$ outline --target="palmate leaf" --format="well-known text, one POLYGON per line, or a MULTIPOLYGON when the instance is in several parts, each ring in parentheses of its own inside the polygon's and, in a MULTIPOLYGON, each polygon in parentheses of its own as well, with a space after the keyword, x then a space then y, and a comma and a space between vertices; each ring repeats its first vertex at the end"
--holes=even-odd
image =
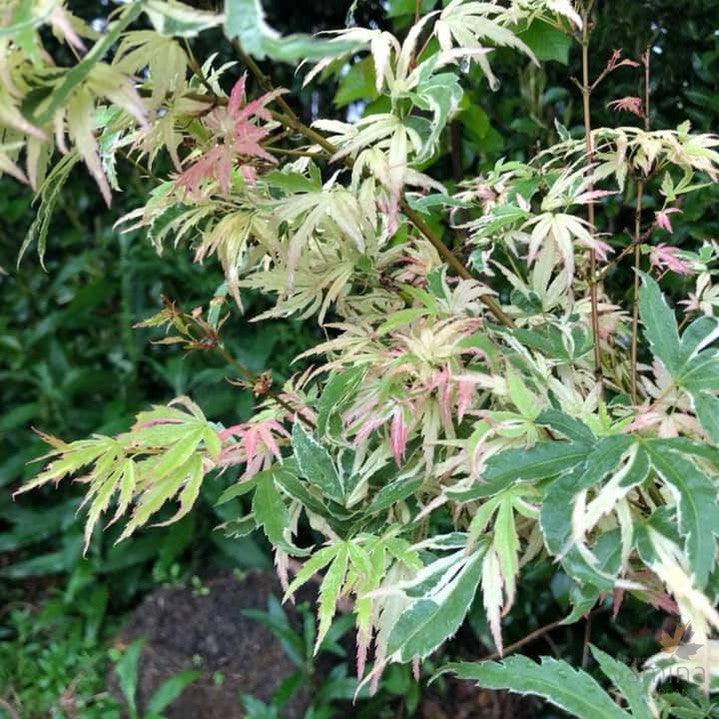
POLYGON ((488 461, 480 482, 477 486, 478 496, 492 496, 515 482, 531 482, 549 478, 570 470, 585 461, 591 449, 591 444, 582 441, 566 442, 547 441, 538 443, 529 448, 512 448, 492 456, 488 461))
POLYGON ((79 63, 66 72, 58 86, 54 88, 48 97, 46 102, 39 105, 32 119, 36 125, 43 126, 52 119, 57 110, 65 106, 71 95, 78 85, 87 79, 93 69, 110 49, 116 44, 124 31, 144 11, 144 3, 136 2, 127 5, 118 18, 109 28, 107 33, 101 37, 79 63))
POLYGON ((260 0, 227 0, 225 4, 226 19, 225 24, 226 35, 231 39, 238 38, 245 51, 260 60, 268 57, 273 60, 291 63, 301 60, 319 60, 326 57, 333 57, 357 50, 361 47, 356 43, 341 41, 319 40, 309 35, 300 33, 282 36, 266 23, 260 0))
POLYGON ((413 601, 401 615, 390 632, 387 643, 386 654, 393 661, 409 662, 415 657, 424 658, 458 630, 472 603, 482 576, 483 561, 487 548, 486 543, 481 543, 469 557, 463 551, 453 555, 456 560, 438 560, 445 568, 435 585, 439 591, 431 590, 413 601))
POLYGON ((421 153, 415 158, 415 162, 422 162, 428 159, 433 151, 442 131, 451 117, 456 112, 463 95, 463 90, 456 76, 452 73, 444 73, 429 75, 432 69, 428 67, 428 76, 421 79, 411 96, 414 103, 419 108, 433 113, 429 135, 426 139, 421 153))
POLYGON ((310 434, 303 428, 300 422, 296 421, 293 427, 292 436, 292 445, 299 472, 310 483, 318 487, 331 499, 343 504, 345 497, 345 490, 342 480, 328 451, 310 434))
POLYGON ((653 719, 648 707, 647 697, 649 692, 647 676, 638 676, 631 668, 604 652, 594 645, 590 645, 591 652, 604 674, 622 693, 628 704, 634 719, 653 719))
POLYGON ((540 665, 525 656, 512 656, 501 662, 486 662, 474 663, 466 662, 450 663, 443 666, 436 676, 450 672, 459 678, 477 681, 478 686, 489 689, 503 689, 524 695, 531 694, 541 697, 579 719, 631 719, 631 715, 619 707, 608 693, 586 672, 575 669, 565 661, 542 656, 540 665))
POLYGON ((276 465, 271 468, 260 473, 253 478, 257 485, 253 496, 252 508, 256 522, 263 527, 265 534, 272 545, 295 556, 306 556, 310 551, 295 546, 290 540, 290 516, 284 501, 275 484, 275 476, 278 471, 283 471, 281 465, 276 465))
POLYGON ((653 353, 662 363, 680 387, 689 394, 695 414, 712 443, 719 444, 719 399, 716 395, 719 390, 719 357, 715 349, 703 349, 719 338, 719 321, 715 318, 701 317, 689 325, 680 340, 675 315, 667 304, 656 281, 643 273, 639 301, 640 316, 653 353))
POLYGON ((698 586, 704 587, 716 563, 716 536, 719 532, 719 505, 717 505, 717 488, 713 480, 692 461, 687 456, 674 451, 660 440, 645 443, 653 468, 676 497, 678 514, 679 529, 684 539, 684 548, 698 586))
POLYGON ((16 493, 22 493, 51 482, 57 483, 66 477, 84 471, 78 481, 89 485, 83 504, 90 504, 85 529, 85 551, 88 546, 94 527, 113 501, 117 499, 117 508, 112 522, 116 521, 135 503, 134 509, 118 540, 123 540, 144 524, 169 501, 175 499, 180 503, 177 512, 162 524, 174 522, 186 515, 197 500, 203 479, 219 456, 221 443, 216 429, 204 416, 198 406, 186 397, 180 397, 173 402, 173 406, 158 406, 149 411, 138 414, 136 423, 130 432, 114 437, 96 435, 89 439, 66 443, 47 435, 42 436, 54 449, 47 455, 53 459, 40 474, 16 493))
MULTIPOLYGON (((613 477, 598 494, 599 506, 594 504, 588 505, 593 515, 600 509, 600 516, 613 508, 614 502, 619 500, 631 488, 645 481, 648 471, 648 463, 643 451, 636 450, 632 437, 621 435, 600 439, 592 450, 585 458, 586 462, 553 481, 546 490, 540 516, 540 525, 546 546, 550 553, 559 557, 567 573, 580 583, 586 583, 609 592, 614 584, 614 573, 618 570, 617 555, 608 544, 602 544, 593 552, 577 543, 576 532, 578 523, 585 520, 586 510, 577 516, 575 506, 581 493, 603 482, 607 476, 613 477), (626 465, 622 466, 622 459, 629 455, 626 465)), ((586 515, 586 519, 592 526, 597 520, 586 515)), ((580 532, 581 536, 592 527, 588 526, 580 532)))

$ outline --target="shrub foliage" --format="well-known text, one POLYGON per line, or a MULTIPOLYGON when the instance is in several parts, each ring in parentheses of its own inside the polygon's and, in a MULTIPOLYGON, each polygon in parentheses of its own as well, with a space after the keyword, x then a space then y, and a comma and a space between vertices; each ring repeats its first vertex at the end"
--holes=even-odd
MULTIPOLYGON (((38 211, 20 254, 35 242, 42 262, 54 203, 74 167, 84 165, 108 205, 120 189, 115 161, 130 158, 155 184, 145 203, 119 220, 122 230, 142 228, 159 253, 169 243, 189 245, 197 262, 219 261, 227 280, 214 297, 189 313, 170 300, 142 325, 165 329, 162 343, 225 354, 258 401, 249 421, 226 427, 204 415, 201 397, 183 397, 140 413, 127 432, 66 442, 50 435, 46 467, 19 492, 70 478, 86 485, 87 544, 97 523, 123 523, 122 540, 174 503, 173 522, 191 511, 203 484, 234 467, 240 476, 218 501, 248 495, 248 513, 227 523, 236 536, 262 528, 288 595, 319 574, 317 647, 327 633, 341 600, 350 602, 356 618, 358 676, 375 686, 388 663, 421 661, 457 631, 479 592, 496 648, 502 655, 502 618, 513 606, 524 567, 549 555, 572 581, 572 623, 610 595, 618 612, 626 593, 679 616, 700 648, 719 627, 716 535, 719 531, 719 373, 716 268, 719 246, 699 235, 688 250, 672 243, 688 195, 707 191, 719 172, 719 138, 692 132, 688 121, 673 129, 652 127, 650 52, 632 59, 615 52, 600 72, 589 73, 592 0, 544 0, 417 2, 400 37, 382 29, 350 26, 329 34, 280 36, 266 23, 258 0, 227 0, 222 14, 162 0, 146 0, 117 7, 101 30, 86 25, 62 3, 12 2, 0 11, 0 170, 38 191, 38 211), (574 81, 583 105, 585 127, 567 129, 556 119, 553 140, 528 159, 504 158, 481 172, 441 183, 434 168, 447 151, 458 116, 482 140, 482 112, 468 104, 468 85, 495 90, 502 77, 494 56, 514 52, 531 65, 565 56, 574 41, 582 49, 583 75, 574 81), (241 366, 224 347, 223 323, 250 288, 272 299, 254 321, 291 316, 319 323, 322 339, 300 358, 313 363, 281 387, 241 366), (299 118, 288 95, 256 64, 264 59, 300 64, 306 86, 340 77, 339 106, 363 101, 345 118, 299 118), (619 69, 636 74, 637 94, 610 103, 626 126, 592 127, 592 94, 619 69), (198 59, 193 48, 223 31, 240 63, 220 63, 214 53, 198 59), (263 93, 248 97, 249 75, 263 93), (629 217, 631 227, 617 229, 616 216, 629 217)), ((657 685, 678 669, 709 689, 716 669, 707 650, 658 654, 639 675, 596 648, 594 658, 622 696, 620 707, 590 675, 563 662, 512 657, 503 662, 445 667, 486 686, 538 694, 579 716, 643 716, 658 711, 657 685)))

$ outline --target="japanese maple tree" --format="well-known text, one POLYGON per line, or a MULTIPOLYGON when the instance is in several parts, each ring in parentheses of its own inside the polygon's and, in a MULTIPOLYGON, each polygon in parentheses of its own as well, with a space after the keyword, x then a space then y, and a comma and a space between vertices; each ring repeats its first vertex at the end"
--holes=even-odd
MULTIPOLYGON (((270 542, 286 596, 319 574, 317 647, 327 633, 341 598, 350 599, 356 619, 359 678, 375 686, 389 662, 420 662, 457 631, 479 592, 497 652, 503 654, 502 619, 512 609, 525 566, 548 555, 572 583, 570 624, 608 600, 618 612, 627 593, 690 624, 698 647, 719 630, 717 553, 719 452, 717 243, 702 238, 689 249, 673 244, 685 197, 717 180, 719 138, 692 132, 688 122, 672 129, 651 127, 650 57, 624 58, 618 51, 592 75, 589 63, 593 0, 541 0, 420 2, 401 38, 378 28, 348 27, 329 34, 279 36, 265 21, 258 0, 227 0, 223 14, 201 11, 175 1, 149 0, 117 6, 100 33, 53 0, 12 0, 0 9, 0 170, 35 188, 41 204, 20 254, 36 243, 41 261, 59 189, 79 164, 91 174, 108 206, 119 187, 115 160, 129 158, 155 182, 146 203, 117 221, 123 230, 142 228, 159 253, 168 242, 190 247, 198 262, 220 261, 227 280, 205 307, 186 312, 174 297, 142 325, 166 329, 162 342, 221 353, 256 393, 252 419, 227 428, 204 415, 201 397, 182 397, 142 413, 125 433, 66 442, 48 435, 47 465, 20 492, 71 478, 86 485, 87 543, 97 522, 122 522, 122 539, 161 517, 170 523, 192 510, 203 483, 240 468, 220 503, 246 494, 248 511, 225 529, 237 536, 260 528, 270 542), (584 77, 574 80, 583 105, 584 131, 573 133, 556 121, 555 142, 525 161, 508 158, 456 185, 440 182, 433 170, 462 106, 471 68, 479 67, 490 92, 501 82, 493 58, 502 47, 533 63, 547 34, 579 43, 584 77), (281 387, 241 366, 223 347, 224 323, 249 289, 263 293, 272 305, 253 320, 293 316, 320 324, 325 338, 303 356, 313 364, 281 387), (342 75, 361 63, 379 100, 357 118, 302 120, 256 62, 266 58, 300 65, 306 85, 342 75), (613 100, 617 127, 592 127, 592 92, 620 67, 636 74, 638 94, 613 100), (193 41, 222 29, 238 63, 194 58, 193 41), (608 203, 625 207, 635 219, 629 243, 602 219, 608 203), (620 268, 636 279, 628 289, 612 279, 620 268), (246 95, 250 75, 264 92, 254 100, 246 95), (672 304, 660 284, 670 279, 672 304)), ((661 651, 638 673, 594 647, 595 660, 622 696, 617 702, 586 672, 554 658, 538 664, 523 656, 444 668, 489 687, 539 694, 577 716, 658 716, 666 707, 657 685, 678 672, 713 690, 718 669, 705 648, 689 659, 661 651)))

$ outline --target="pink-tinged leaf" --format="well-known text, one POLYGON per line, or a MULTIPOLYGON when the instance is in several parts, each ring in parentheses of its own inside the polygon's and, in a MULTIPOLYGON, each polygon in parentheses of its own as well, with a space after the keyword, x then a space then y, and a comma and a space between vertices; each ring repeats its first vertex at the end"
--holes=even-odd
MULTIPOLYGON (((289 555, 285 552, 276 548, 275 550, 274 563, 277 575, 283 592, 286 593, 289 587, 289 555)), ((292 594, 289 598, 292 604, 294 602, 294 597, 292 594)))
POLYGON ((667 270, 684 275, 690 275, 694 273, 691 263, 677 255, 682 251, 679 248, 661 243, 651 248, 650 255, 650 262, 652 266, 662 270, 667 270))
POLYGON ((612 618, 615 620, 619 612, 624 599, 625 594, 625 590, 622 588, 615 588, 613 592, 613 607, 612 618))
POLYGON ((217 464, 224 466, 233 466, 244 463, 247 465, 245 478, 252 476, 264 465, 268 464, 272 457, 281 461, 280 449, 275 435, 289 439, 290 435, 287 431, 277 420, 271 418, 254 422, 238 424, 230 427, 219 433, 220 440, 224 442, 233 437, 240 437, 241 445, 232 445, 223 449, 217 464))
POLYGON ((655 222, 658 227, 670 233, 673 233, 673 228, 669 216, 670 214, 679 213, 682 211, 677 208, 666 208, 668 209, 655 212, 655 222))
POLYGON ((231 116, 237 115, 241 108, 246 84, 246 72, 239 79, 232 88, 228 102, 227 109, 228 115, 231 116))
POLYGON ((605 68, 605 72, 607 73, 611 72, 617 68, 624 65, 632 67, 639 67, 642 63, 629 59, 621 59, 622 51, 614 48, 605 68))
POLYGON ((57 5, 50 14, 49 21, 54 29, 61 34, 68 44, 85 53, 86 47, 82 40, 77 34, 72 26, 70 19, 65 9, 57 5))
POLYGON ((475 393, 475 385, 473 382, 466 380, 460 380, 457 384, 457 409, 458 421, 461 422, 467 410, 470 406, 475 393))
POLYGON ((641 118, 644 118, 643 102, 641 98, 636 96, 627 96, 610 102, 607 106, 616 111, 624 111, 629 112, 641 118))
POLYGON ((404 421, 404 412, 401 407, 397 407, 394 411, 391 425, 390 436, 390 441, 393 454, 397 465, 401 465, 401 461, 404 455, 406 445, 408 437, 408 428, 404 421))
MULTIPOLYGON (((216 143, 213 147, 206 151, 200 159, 186 169, 178 178, 177 184, 186 190, 190 197, 199 197, 201 185, 206 182, 217 181, 224 196, 229 194, 231 172, 236 158, 258 158, 275 165, 276 159, 259 144, 268 134, 268 130, 253 123, 256 119, 271 120, 271 113, 265 108, 281 91, 273 91, 243 106, 243 98, 246 80, 244 75, 234 86, 230 94, 227 107, 217 107, 204 117, 203 123, 210 132, 216 143)), ((251 185, 255 183, 255 167, 245 162, 241 162, 239 168, 242 174, 251 185)))
POLYGON ((602 190, 594 190, 592 191, 585 192, 576 197, 575 202, 578 204, 587 204, 592 203, 596 200, 608 196, 618 194, 614 191, 602 190))
POLYGON ((358 630, 356 640, 357 649, 356 658, 357 675, 358 679, 362 678, 364 674, 369 646, 371 639, 371 635, 367 635, 363 630, 358 630))

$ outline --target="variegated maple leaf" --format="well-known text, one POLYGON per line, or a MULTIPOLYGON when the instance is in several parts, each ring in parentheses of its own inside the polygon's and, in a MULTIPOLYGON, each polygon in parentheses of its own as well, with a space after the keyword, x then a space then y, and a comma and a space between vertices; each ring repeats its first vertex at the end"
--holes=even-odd
MULTIPOLYGON (((266 106, 278 95, 277 91, 268 93, 257 99, 245 104, 243 100, 247 75, 243 75, 233 87, 226 107, 215 108, 203 120, 203 124, 209 132, 215 143, 212 147, 204 151, 199 159, 187 168, 179 177, 177 181, 178 186, 184 188, 190 196, 198 196, 200 187, 206 182, 215 181, 219 184, 222 194, 226 196, 229 192, 231 171, 237 158, 259 158, 272 164, 276 162, 275 158, 261 146, 260 142, 268 135, 269 130, 254 123, 255 119, 271 120, 271 115, 266 106)), ((254 182, 255 166, 243 161, 238 167, 249 182, 254 182)))

